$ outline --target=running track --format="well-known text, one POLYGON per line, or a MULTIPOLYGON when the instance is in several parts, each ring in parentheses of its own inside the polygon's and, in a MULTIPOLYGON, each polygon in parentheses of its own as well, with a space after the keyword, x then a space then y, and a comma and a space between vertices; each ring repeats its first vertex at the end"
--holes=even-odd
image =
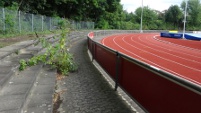
POLYGON ((183 78, 191 82, 201 85, 201 42, 199 41, 182 40, 180 39, 164 38, 160 37, 158 33, 150 34, 151 33, 147 34, 126 34, 114 35, 103 38, 101 41, 102 44, 113 49, 128 55, 129 56, 139 60, 147 63, 155 67, 166 71, 175 75, 183 78))

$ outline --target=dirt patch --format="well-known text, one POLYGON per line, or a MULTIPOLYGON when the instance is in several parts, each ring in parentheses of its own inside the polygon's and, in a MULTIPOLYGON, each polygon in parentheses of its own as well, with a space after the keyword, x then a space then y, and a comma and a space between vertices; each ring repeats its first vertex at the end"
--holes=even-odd
MULTIPOLYGON (((61 104, 63 101, 60 95, 66 92, 67 90, 66 89, 58 90, 56 86, 55 88, 55 91, 53 101, 53 113, 60 113, 59 109, 61 104)), ((66 77, 60 74, 57 74, 56 78, 56 83, 59 84, 57 83, 65 78, 66 77)))
POLYGON ((53 103, 53 113, 59 113, 58 108, 59 110, 60 105, 62 102, 62 101, 60 97, 60 93, 56 93, 54 94, 53 103))

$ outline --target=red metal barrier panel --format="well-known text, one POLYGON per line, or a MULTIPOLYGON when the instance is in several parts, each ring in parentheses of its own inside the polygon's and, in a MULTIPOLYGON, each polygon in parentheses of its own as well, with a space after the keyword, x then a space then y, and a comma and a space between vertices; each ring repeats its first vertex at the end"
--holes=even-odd
POLYGON ((92 40, 89 38, 87 39, 88 43, 88 48, 92 54, 92 40))
POLYGON ((115 69, 116 65, 116 54, 111 52, 108 50, 107 50, 101 46, 96 44, 95 47, 95 58, 96 60, 109 75, 114 79, 115 79, 116 67, 115 69))
POLYGON ((93 43, 92 39, 94 36, 94 32, 90 32, 88 35, 87 41, 88 47, 88 48, 91 52, 92 54, 92 43, 93 43))
MULTIPOLYGON (((121 71, 119 79, 119 83, 121 87, 133 97, 139 103, 149 112, 154 113, 201 113, 201 95, 200 95, 169 80, 160 76, 133 63, 123 58, 121 58, 121 71)), ((104 58, 102 58, 101 62, 106 62, 108 61, 103 61, 107 59, 109 55, 104 58)))

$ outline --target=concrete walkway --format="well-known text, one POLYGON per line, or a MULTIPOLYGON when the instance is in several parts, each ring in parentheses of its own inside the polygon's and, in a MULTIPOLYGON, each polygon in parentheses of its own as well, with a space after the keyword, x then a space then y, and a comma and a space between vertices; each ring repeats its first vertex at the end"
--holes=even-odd
POLYGON ((75 42, 72 47, 70 51, 74 54, 75 59, 79 66, 79 70, 78 71, 74 73, 70 73, 70 75, 65 78, 57 83, 58 87, 58 91, 65 91, 61 94, 61 98, 63 101, 59 109, 60 113, 66 112, 69 113, 132 113, 135 111, 132 111, 131 107, 126 104, 118 94, 114 90, 109 84, 103 77, 99 71, 95 68, 88 56, 87 51, 87 42, 86 37, 85 39, 81 39, 75 42))

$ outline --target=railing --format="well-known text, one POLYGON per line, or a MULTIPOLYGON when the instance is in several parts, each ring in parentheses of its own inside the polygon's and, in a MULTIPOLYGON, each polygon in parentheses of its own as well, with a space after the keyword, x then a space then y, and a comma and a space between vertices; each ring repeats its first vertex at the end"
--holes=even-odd
MULTIPOLYGON (((147 112, 160 113, 168 113, 172 112, 179 113, 201 113, 200 104, 201 106, 201 86, 190 82, 186 80, 173 75, 169 73, 154 67, 150 65, 132 58, 124 54, 118 52, 110 48, 106 47, 99 43, 93 40, 98 36, 103 36, 111 34, 122 33, 135 33, 140 31, 98 31, 89 33, 88 38, 88 48, 92 55, 92 59, 96 60, 101 66, 110 76, 116 83, 115 90, 119 86, 136 102, 147 112)), ((143 31, 146 32, 157 32, 155 31, 143 31)))

